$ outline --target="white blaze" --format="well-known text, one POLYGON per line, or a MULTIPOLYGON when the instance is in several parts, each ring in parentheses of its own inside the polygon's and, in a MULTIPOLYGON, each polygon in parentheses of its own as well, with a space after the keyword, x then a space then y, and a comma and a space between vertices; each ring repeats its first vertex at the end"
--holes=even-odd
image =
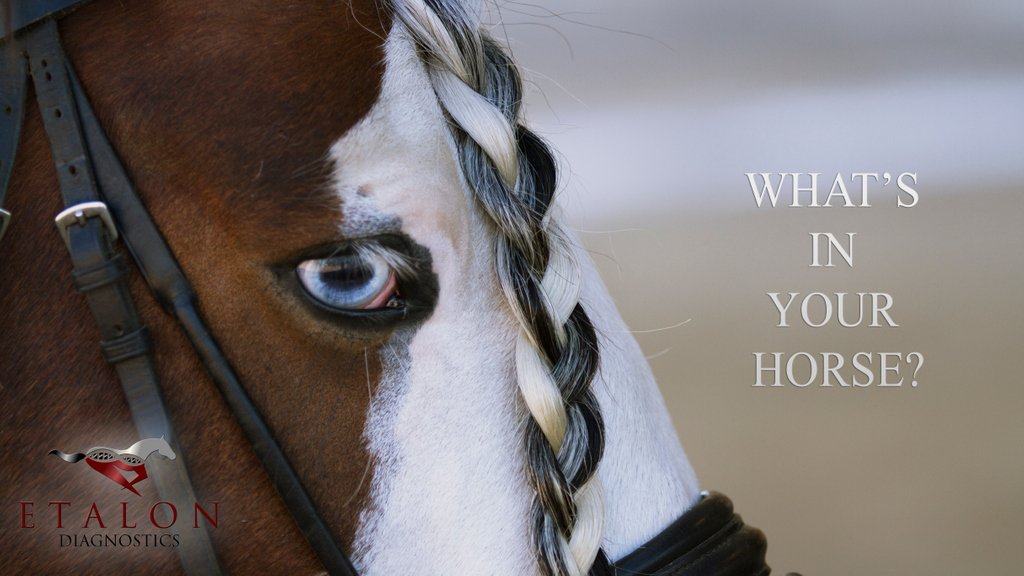
MULTIPOLYGON (((406 35, 397 26, 386 42, 386 69, 379 99, 366 117, 331 148, 336 165, 335 188, 343 203, 343 232, 351 237, 373 234, 383 223, 400 219, 401 231, 429 250, 440 290, 436 310, 420 327, 395 334, 382 353, 383 372, 370 408, 365 434, 374 465, 370 505, 361 516, 352 560, 366 576, 401 574, 501 575, 537 573, 531 534, 532 491, 528 485, 522 441, 526 415, 513 372, 513 355, 518 328, 502 296, 494 270, 493 231, 460 176, 454 144, 423 67, 406 35)), ((584 257, 583 302, 602 336, 601 375, 595 385, 607 424, 607 451, 599 470, 609 504, 604 546, 612 557, 621 556, 674 520, 696 497, 698 487, 676 437, 646 363, 618 316, 588 258, 584 257)))

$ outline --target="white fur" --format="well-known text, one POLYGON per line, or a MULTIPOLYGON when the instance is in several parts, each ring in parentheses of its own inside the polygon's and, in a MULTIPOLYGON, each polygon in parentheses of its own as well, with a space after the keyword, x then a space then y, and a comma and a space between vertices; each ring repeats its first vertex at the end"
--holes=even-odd
MULTIPOLYGON (((518 325, 502 296, 494 270, 491 229, 460 176, 453 143, 425 71, 407 37, 397 26, 386 43, 387 64, 380 99, 368 115, 330 150, 336 163, 335 186, 345 211, 344 234, 363 237, 389 228, 399 218, 402 231, 430 251, 440 290, 436 310, 421 327, 396 334, 382 353, 383 373, 375 391, 364 433, 374 462, 370 507, 362 514, 352 557, 361 574, 525 575, 538 573, 531 540, 531 490, 527 484, 522 442, 526 414, 513 371, 518 325)), ((607 451, 599 470, 608 504, 603 546, 615 558, 658 532, 694 501, 697 485, 676 438, 647 365, 614 309, 588 258, 584 260, 582 298, 602 337, 601 373, 595 385, 607 424, 607 451)))
POLYGON ((494 265, 488 230, 461 180, 447 127, 424 70, 405 35, 393 32, 387 43, 387 66, 380 99, 368 116, 331 150, 337 164, 337 187, 342 199, 347 223, 356 223, 366 234, 376 218, 400 217, 403 231, 430 251, 441 295, 433 315, 413 334, 397 334, 385 352, 383 377, 376 391, 365 433, 375 464, 370 509, 365 511, 356 538, 354 561, 364 575, 423 574, 529 574, 534 568, 528 520, 531 493, 525 483, 521 445, 522 410, 511 371, 516 327, 505 307, 493 273, 494 265), (361 186, 368 196, 356 194, 361 186))
POLYGON ((579 257, 583 268, 583 290, 581 301, 597 329, 600 346, 600 371, 593 385, 605 422, 606 440, 605 453, 598 471, 604 488, 606 511, 603 549, 612 560, 621 558, 654 536, 696 502, 700 492, 697 479, 683 451, 652 373, 642 352, 622 319, 588 255, 581 253, 579 257))

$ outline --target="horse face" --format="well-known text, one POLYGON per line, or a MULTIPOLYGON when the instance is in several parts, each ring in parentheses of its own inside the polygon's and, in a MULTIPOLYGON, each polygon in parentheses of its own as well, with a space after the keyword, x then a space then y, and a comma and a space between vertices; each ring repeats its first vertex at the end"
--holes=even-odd
MULTIPOLYGON (((521 409, 510 362, 518 329, 501 296, 494 274, 493 234, 463 182, 446 121, 409 38, 393 32, 388 16, 369 2, 286 5, 271 2, 189 5, 150 1, 130 4, 92 3, 62 23, 66 47, 95 108, 145 202, 195 288, 203 315, 333 531, 356 552, 356 562, 386 571, 384 556, 402 567, 411 557, 434 557, 439 542, 461 541, 460 555, 480 572, 504 565, 513 573, 527 573, 535 567, 528 523, 530 497, 522 467, 521 409), (408 264, 397 282, 403 313, 351 315, 332 310, 303 284, 296 270, 303 264, 349 253, 351 245, 385 248, 408 264), (440 527, 430 538, 399 538, 409 517, 440 527), (383 540, 409 548, 400 552, 373 545, 383 540), (494 517, 504 518, 502 531, 493 530, 494 517), (482 548, 501 551, 483 557, 482 548)), ((264 484, 243 490, 236 479, 262 477, 232 420, 181 338, 144 294, 137 294, 154 338, 170 405, 200 491, 263 512, 276 531, 284 513, 264 484)))
MULTIPOLYGON (((536 573, 537 565, 523 442, 524 407, 513 367, 519 324, 506 302, 495 275, 494 229, 464 181, 449 126, 410 38, 374 2, 281 4, 276 2, 185 3, 154 1, 128 3, 94 2, 62 23, 67 48, 95 108, 147 205, 196 289, 203 315, 335 535, 350 549, 357 566, 373 573, 536 573), (339 306, 323 261, 360 254, 378 254, 395 273, 398 304, 357 312, 339 306), (313 282, 304 282, 301 270, 313 270, 313 282)), ((252 550, 303 550, 300 540, 227 410, 182 337, 136 283, 143 314, 154 333, 160 371, 198 491, 246 511, 247 525, 226 523, 214 534, 226 563, 239 571, 266 571, 267 559, 249 555, 252 550)), ((602 331, 602 379, 631 384, 608 401, 607 385, 597 395, 609 406, 604 481, 610 489, 608 538, 623 551, 653 534, 691 501, 697 486, 677 444, 671 441, 671 427, 645 364, 592 272, 583 294, 602 331), (654 493, 633 475, 658 485, 654 493)), ((278 571, 298 571, 316 563, 300 552, 273 560, 278 571)))

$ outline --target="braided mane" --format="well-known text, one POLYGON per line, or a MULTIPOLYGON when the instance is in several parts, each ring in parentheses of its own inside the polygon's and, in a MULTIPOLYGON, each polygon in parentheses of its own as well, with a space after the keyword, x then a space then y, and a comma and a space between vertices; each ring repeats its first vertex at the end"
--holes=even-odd
POLYGON ((479 204, 495 226, 496 271, 506 299, 520 326, 515 355, 516 378, 529 415, 524 442, 530 485, 534 488, 533 533, 539 564, 545 576, 577 576, 604 573, 607 562, 600 550, 605 509, 596 471, 604 446, 602 414, 590 386, 598 367, 597 339, 591 321, 579 301, 581 271, 571 241, 548 212, 556 187, 556 165, 546 145, 520 122, 522 83, 513 61, 481 27, 478 16, 455 0, 391 0, 394 17, 407 30, 427 68, 434 91, 449 120, 458 147, 462 171, 479 204))

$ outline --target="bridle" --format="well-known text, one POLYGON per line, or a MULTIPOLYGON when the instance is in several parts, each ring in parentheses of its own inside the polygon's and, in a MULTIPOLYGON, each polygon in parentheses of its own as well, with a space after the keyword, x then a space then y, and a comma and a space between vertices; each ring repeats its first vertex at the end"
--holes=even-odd
MULTIPOLYGON (((116 370, 140 438, 164 437, 178 452, 178 459, 161 461, 153 477, 162 500, 195 501, 185 456, 180 451, 154 366, 150 342, 128 289, 128 265, 113 244, 122 240, 158 302, 176 318, 225 399, 286 506, 327 572, 332 575, 355 576, 354 568, 329 531, 295 471, 197 311, 195 292, 135 189, 99 123, 62 47, 56 20, 89 0, 11 0, 0 20, 3 35, 0 50, 0 118, 0 241, 12 216, 3 207, 18 147, 28 81, 31 77, 55 165, 65 208, 54 219, 72 260, 74 286, 85 297, 99 329, 103 356, 116 370)), ((702 575, 766 575, 764 535, 758 530, 744 525, 725 496, 705 493, 700 501, 663 532, 611 567, 611 574, 702 575)), ((178 556, 187 575, 214 575, 222 573, 209 533, 203 527, 182 532, 178 556)))
MULTIPOLYGON (((106 360, 116 368, 137 429, 142 438, 162 436, 174 446, 176 439, 159 385, 145 328, 141 325, 127 285, 127 265, 112 244, 121 237, 157 300, 177 319, 223 395, 287 507, 329 574, 355 575, 353 567, 334 540, 288 460, 196 310, 196 294, 142 202, 96 118, 61 45, 56 20, 84 0, 14 1, 12 21, 3 23, 17 51, 27 58, 4 58, 0 70, 5 111, 0 154, 0 207, 8 184, 19 137, 27 79, 31 74, 58 175, 65 208, 55 219, 72 259, 75 286, 87 299, 102 338, 100 345, 106 360)), ((221 574, 209 534, 198 528, 182 534, 181 560, 187 574, 221 574)), ((162 498, 169 501, 195 500, 184 454, 178 459, 161 463, 167 471, 153 475, 162 498)), ((12 215, 4 213, 4 228, 12 215)))

